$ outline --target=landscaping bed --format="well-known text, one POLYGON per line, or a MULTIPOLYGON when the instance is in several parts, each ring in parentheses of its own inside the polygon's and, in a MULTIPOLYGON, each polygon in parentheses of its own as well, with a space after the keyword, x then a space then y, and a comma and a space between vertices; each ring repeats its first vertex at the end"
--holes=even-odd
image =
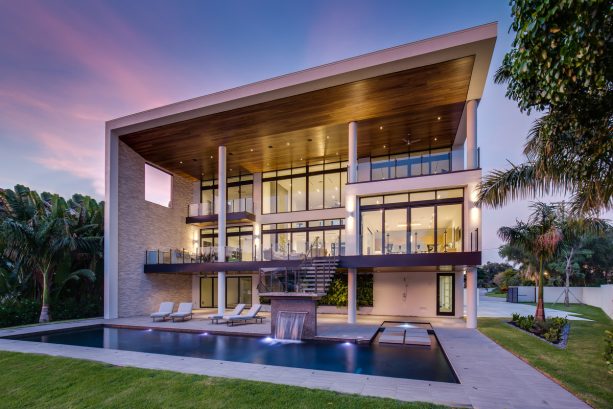
POLYGON ((534 316, 530 315, 526 316, 522 316, 518 314, 513 314, 512 319, 508 324, 513 326, 541 339, 559 348, 565 348, 567 343, 568 337, 570 330, 570 325, 568 319, 557 317, 548 318, 542 322, 535 320, 534 316))

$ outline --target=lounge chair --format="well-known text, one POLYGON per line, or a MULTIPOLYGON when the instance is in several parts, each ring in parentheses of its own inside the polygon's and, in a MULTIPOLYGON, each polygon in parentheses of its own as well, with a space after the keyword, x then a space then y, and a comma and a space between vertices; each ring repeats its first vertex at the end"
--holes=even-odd
POLYGON ((150 316, 155 323, 156 319, 160 319, 164 321, 172 314, 174 307, 174 302, 162 302, 159 307, 159 311, 151 314, 150 315, 150 316))
MULTIPOLYGON (((206 318, 211 319, 211 323, 216 324, 218 324, 220 320, 224 318, 224 314, 212 314, 206 318)), ((238 304, 229 316, 236 316, 241 314, 245 307, 245 304, 238 304)))
POLYGON ((227 321, 227 326, 232 326, 239 323, 245 324, 252 320, 256 323, 262 323, 264 318, 257 315, 261 308, 261 304, 254 304, 250 309, 245 315, 234 315, 224 316, 223 319, 227 321))
POLYGON ((192 303, 180 303, 177 312, 175 313, 170 314, 170 319, 171 317, 174 323, 176 319, 180 319, 183 321, 187 320, 192 318, 192 303))

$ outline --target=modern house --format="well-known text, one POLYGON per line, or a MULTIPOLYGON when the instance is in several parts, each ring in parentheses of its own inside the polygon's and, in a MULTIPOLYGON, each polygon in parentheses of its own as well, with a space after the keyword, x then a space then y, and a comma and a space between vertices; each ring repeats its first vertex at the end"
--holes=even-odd
POLYGON ((481 264, 481 210, 476 203, 476 188, 481 178, 477 137, 477 112, 496 39, 497 24, 493 23, 367 54, 112 120, 106 123, 105 318, 149 314, 162 301, 192 301, 196 306, 224 309, 240 303, 257 303, 261 292, 324 293, 334 272, 348 275, 348 323, 356 321, 356 282, 359 274, 373 274, 373 314, 430 317, 462 317, 466 284, 467 327, 476 327, 477 282, 475 266, 481 264))

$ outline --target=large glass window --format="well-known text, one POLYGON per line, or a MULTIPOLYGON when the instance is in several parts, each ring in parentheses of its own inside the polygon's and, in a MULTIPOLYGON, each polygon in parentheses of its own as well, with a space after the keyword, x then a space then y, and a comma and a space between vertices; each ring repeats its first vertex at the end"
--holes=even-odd
POLYGON ((361 214, 362 253, 364 255, 378 255, 382 254, 383 238, 382 220, 383 210, 375 210, 373 211, 366 211, 361 214))
POLYGON ((264 214, 288 212, 293 211, 315 210, 327 208, 336 208, 344 206, 344 187, 347 182, 347 173, 344 169, 344 163, 339 162, 331 164, 320 165, 263 173, 262 194, 262 210, 264 214))
POLYGON ((400 254, 407 253, 407 211, 406 207, 401 209, 386 209, 384 214, 385 218, 385 234, 384 238, 385 242, 385 254, 400 254))
MULTIPOLYGON (((234 276, 226 278, 226 308, 234 308, 237 304, 242 303, 248 306, 252 305, 252 277, 248 276, 234 276)), ((200 308, 213 308, 218 306, 218 277, 200 277, 200 308)))
POLYGON ((428 206, 426 207, 419 207, 411 208, 411 227, 410 231, 411 235, 411 253, 430 253, 435 251, 434 218, 434 206, 428 206))
POLYGON ((307 210, 307 196, 306 177, 297 177, 292 179, 292 185, 291 208, 292 211, 302 211, 307 210))
MULTIPOLYGON (((239 227, 227 227, 226 232, 226 261, 252 261, 254 252, 253 245, 253 226, 241 226, 239 227)), ((201 244, 200 255, 202 258, 202 262, 207 262, 214 261, 217 255, 218 235, 218 229, 212 229, 201 229, 201 244)))
POLYGON ((332 220, 321 220, 305 222, 283 223, 267 225, 262 225, 262 260, 284 259, 297 260, 303 259, 311 248, 313 257, 336 256, 344 254, 344 219, 334 219, 332 220))
POLYGON ((437 238, 438 252, 457 252, 462 250, 462 204, 452 204, 448 205, 441 205, 437 206, 437 238))
POLYGON ((449 148, 433 150, 405 153, 393 155, 370 158, 370 180, 381 180, 414 176, 419 176, 433 174, 451 172, 451 151, 449 148))
POLYGON ((324 208, 324 203, 323 199, 324 191, 324 174, 317 174, 315 175, 310 175, 308 179, 309 197, 309 210, 315 210, 324 208))
POLYGON ((360 199, 361 225, 361 250, 363 255, 421 253, 448 252, 458 252, 463 251, 463 219, 463 188, 404 193, 398 193, 382 196, 364 197, 360 199))
MULTIPOLYGON (((226 197, 227 203, 225 204, 227 212, 253 212, 253 175, 242 175, 233 177, 227 179, 227 186, 226 197)), ((218 196, 219 196, 217 180, 207 180, 201 182, 201 192, 202 214, 205 215, 217 214, 219 211, 219 203, 218 196)))

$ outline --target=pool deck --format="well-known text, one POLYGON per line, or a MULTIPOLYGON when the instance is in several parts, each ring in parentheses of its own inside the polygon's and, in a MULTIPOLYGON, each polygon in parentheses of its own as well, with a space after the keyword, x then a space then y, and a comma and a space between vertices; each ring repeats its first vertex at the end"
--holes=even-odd
POLYGON ((450 319, 418 319, 411 317, 358 316, 358 325, 346 324, 346 315, 322 314, 318 315, 319 335, 325 338, 355 340, 374 335, 378 327, 385 321, 430 322, 460 382, 456 384, 376 376, 205 359, 54 344, 45 344, 6 339, 1 337, 44 331, 51 331, 103 324, 152 328, 201 331, 251 335, 268 335, 270 330, 269 317, 264 323, 229 327, 224 324, 213 325, 203 319, 208 312, 200 310, 193 320, 183 323, 168 322, 153 324, 148 317, 125 318, 113 320, 94 319, 32 326, 0 330, 0 346, 0 350, 42 354, 91 360, 121 366, 168 370, 186 373, 268 382, 371 396, 385 397, 408 401, 425 401, 457 407, 492 408, 536 408, 551 409, 590 408, 586 404, 526 363, 505 350, 476 330, 466 329, 462 320, 450 319))

